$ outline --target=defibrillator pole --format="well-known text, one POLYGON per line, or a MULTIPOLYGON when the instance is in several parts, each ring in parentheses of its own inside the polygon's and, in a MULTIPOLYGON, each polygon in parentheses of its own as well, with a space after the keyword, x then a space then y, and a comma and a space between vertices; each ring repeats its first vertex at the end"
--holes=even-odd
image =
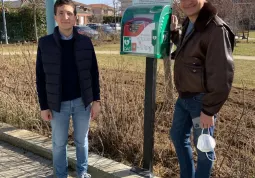
POLYGON ((153 178, 153 166, 154 144, 154 137, 155 119, 156 103, 155 105, 156 97, 156 89, 157 67, 157 60, 156 58, 146 57, 146 63, 145 84, 145 90, 144 111, 144 134, 143 155, 143 168, 135 167, 132 168, 131 171, 136 173, 147 178, 153 178))
POLYGON ((47 34, 52 34, 56 25, 56 23, 54 17, 54 5, 56 1, 57 0, 47 0, 45 1, 46 5, 46 13, 47 29, 47 34))
POLYGON ((146 67, 145 88, 145 100, 144 107, 145 105, 144 114, 144 135, 143 156, 143 168, 147 170, 148 170, 147 177, 153 177, 152 173, 153 171, 153 165, 154 145, 154 137, 155 119, 156 103, 155 105, 156 95, 156 88, 157 68, 157 60, 156 58, 152 58, 146 57, 146 67))

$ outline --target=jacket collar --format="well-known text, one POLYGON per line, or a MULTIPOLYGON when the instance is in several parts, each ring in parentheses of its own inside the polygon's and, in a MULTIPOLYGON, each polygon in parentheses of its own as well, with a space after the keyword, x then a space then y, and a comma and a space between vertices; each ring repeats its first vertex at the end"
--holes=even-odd
MULTIPOLYGON (((206 2, 200 11, 197 19, 194 25, 194 27, 195 31, 199 31, 200 32, 204 30, 207 25, 213 18, 214 17, 217 15, 217 11, 215 7, 209 2, 206 2)), ((183 24, 184 27, 187 27, 189 22, 189 20, 190 19, 186 18, 183 24)))
MULTIPOLYGON (((60 39, 61 41, 61 35, 59 31, 59 27, 57 26, 54 28, 53 37, 56 42, 59 48, 60 47, 61 49, 60 39)), ((73 27, 73 37, 75 41, 78 41, 80 39, 80 35, 77 30, 76 27, 73 27)))
POLYGON ((189 22, 189 18, 187 17, 183 23, 183 28, 182 32, 181 41, 179 49, 176 53, 176 57, 178 56, 180 52, 183 47, 192 36, 195 31, 202 32, 213 18, 217 15, 217 11, 215 7, 209 2, 206 2, 200 11, 197 19, 195 23, 194 24, 194 28, 190 34, 185 38, 184 37, 186 33, 186 31, 188 27, 189 22))

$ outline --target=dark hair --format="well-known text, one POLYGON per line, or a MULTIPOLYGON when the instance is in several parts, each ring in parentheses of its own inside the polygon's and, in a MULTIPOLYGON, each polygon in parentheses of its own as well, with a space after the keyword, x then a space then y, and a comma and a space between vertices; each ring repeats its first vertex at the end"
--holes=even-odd
POLYGON ((54 5, 54 13, 56 16, 57 12, 57 8, 64 5, 69 5, 73 7, 74 11, 75 12, 73 12, 75 16, 77 14, 76 7, 76 6, 72 0, 57 0, 54 5))

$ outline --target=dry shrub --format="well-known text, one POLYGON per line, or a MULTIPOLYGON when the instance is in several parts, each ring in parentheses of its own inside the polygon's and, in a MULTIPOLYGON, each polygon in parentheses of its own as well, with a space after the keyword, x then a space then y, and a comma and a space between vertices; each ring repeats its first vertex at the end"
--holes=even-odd
POLYGON ((34 56, 28 51, 18 51, 23 53, 18 55, 1 56, 0 75, 0 97, 1 95, 0 104, 0 117, 2 121, 16 126, 38 132, 42 134, 49 133, 50 129, 48 123, 42 121, 39 114, 38 110, 39 108, 38 104, 36 91, 35 86, 35 63, 34 56), (27 52, 27 54, 24 53, 27 52))
MULTIPOLYGON (((133 71, 128 70, 133 66, 128 66, 122 58, 115 59, 109 58, 109 64, 101 64, 99 58, 101 91, 102 101, 102 112, 99 118, 91 123, 90 138, 90 147, 91 151, 95 152, 133 166, 142 166, 142 160, 143 142, 144 88, 145 78, 144 69, 133 71), (111 69, 104 66, 112 66, 111 69)), ((255 174, 255 139, 254 135, 255 127, 255 94, 254 90, 233 88, 229 99, 224 106, 217 120, 215 136, 217 141, 217 160, 214 167, 213 177, 246 178, 252 178, 255 174)), ((51 131, 49 123, 41 120, 39 114, 39 110, 35 86, 35 56, 24 54, 17 55, 1 56, 0 69, 0 120, 18 127, 31 130, 49 136, 51 131)), ((157 85, 157 104, 155 130, 154 172, 157 174, 167 178, 178 177, 179 172, 178 163, 174 148, 168 137, 169 129, 171 125, 173 106, 165 102, 164 97, 164 77, 158 72, 157 85)), ((72 137, 73 132, 71 128, 69 144, 73 144, 72 137)))

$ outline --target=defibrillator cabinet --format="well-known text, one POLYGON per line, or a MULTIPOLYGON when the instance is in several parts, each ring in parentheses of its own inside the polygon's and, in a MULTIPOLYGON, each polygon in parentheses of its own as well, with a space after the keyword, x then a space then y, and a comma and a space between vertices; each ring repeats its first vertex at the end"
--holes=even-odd
POLYGON ((132 6, 127 8, 123 15, 121 23, 121 36, 120 55, 136 55, 161 59, 166 55, 169 55, 170 47, 170 23, 172 11, 171 5, 140 5, 136 6, 132 6))

